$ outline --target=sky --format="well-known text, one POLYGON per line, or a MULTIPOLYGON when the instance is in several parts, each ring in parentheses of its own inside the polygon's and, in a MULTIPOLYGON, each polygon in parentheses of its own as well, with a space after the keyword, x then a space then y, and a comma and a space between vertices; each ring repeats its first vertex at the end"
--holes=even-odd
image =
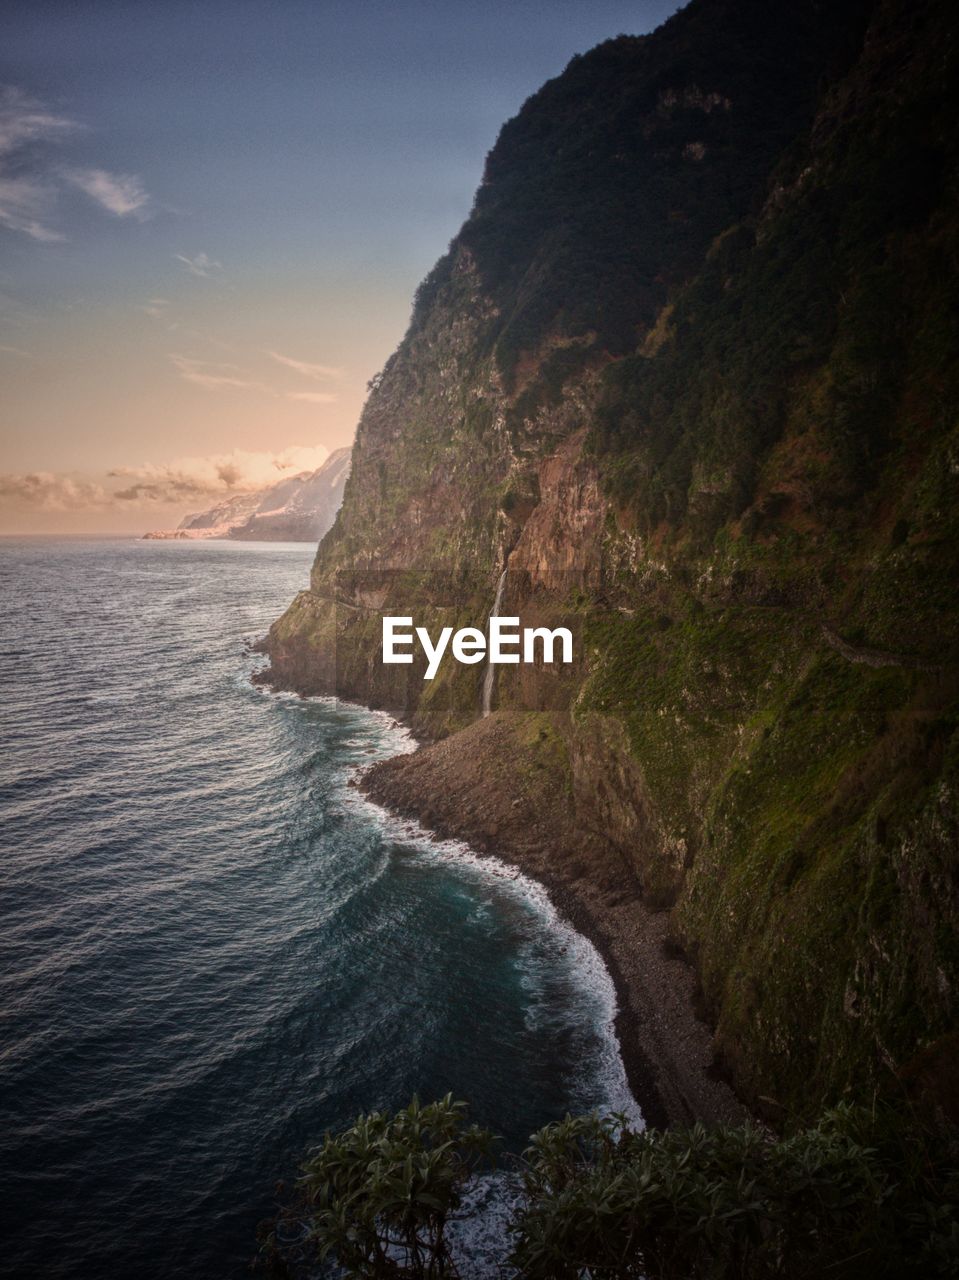
POLYGON ((502 125, 545 80, 560 73, 571 57, 616 34, 651 31, 678 6, 673 0, 155 0, 7 0, 0 8, 0 533, 132 533, 175 526, 186 512, 320 464, 327 452, 351 442, 369 381, 399 342, 408 322, 413 291, 467 217, 487 154, 502 125))

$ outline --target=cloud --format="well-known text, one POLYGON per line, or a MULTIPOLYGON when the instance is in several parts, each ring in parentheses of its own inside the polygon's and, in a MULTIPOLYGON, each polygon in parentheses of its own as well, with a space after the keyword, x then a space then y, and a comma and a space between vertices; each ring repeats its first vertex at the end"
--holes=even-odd
POLYGON ((54 113, 16 87, 8 85, 0 87, 0 157, 7 156, 34 142, 55 140, 81 128, 78 122, 54 113))
POLYGON ((53 221, 58 196, 65 184, 78 187, 104 209, 117 216, 144 215, 150 199, 137 176, 113 174, 101 168, 76 169, 53 165, 48 154, 49 147, 58 145, 83 128, 80 122, 55 112, 17 87, 0 85, 0 226, 44 243, 62 242, 66 237, 53 221))
POLYGON ((109 477, 131 481, 128 485, 113 494, 121 502, 179 503, 258 490, 276 482, 284 476, 318 469, 329 455, 325 446, 292 446, 279 452, 235 450, 228 454, 182 458, 163 465, 148 464, 137 468, 119 468, 109 472, 109 477))
POLYGON ((30 177, 7 177, 0 171, 0 225, 9 230, 22 233, 39 242, 48 243, 63 241, 65 236, 48 223, 56 199, 56 190, 48 184, 30 177))
POLYGON ((136 176, 114 174, 102 169, 66 170, 64 176, 103 208, 119 217, 125 217, 134 214, 142 215, 149 203, 149 198, 140 179, 136 176))
POLYGON ((202 278, 207 278, 222 271, 222 263, 210 258, 204 251, 192 257, 179 253, 173 254, 174 258, 182 263, 192 275, 202 278))
POLYGON ((275 361, 294 370, 304 376, 316 380, 336 379, 343 377, 343 371, 337 368, 321 364, 305 362, 271 350, 266 353, 275 361))
POLYGON ((234 389, 239 390, 250 390, 271 395, 275 393, 265 384, 245 377, 236 365, 203 361, 171 353, 171 359, 181 377, 185 380, 210 390, 234 389))
POLYGON ((169 299, 158 298, 152 298, 146 303, 141 305, 140 309, 145 313, 151 317, 158 320, 164 318, 167 309, 171 305, 169 299))
POLYGON ((277 451, 239 451, 202 457, 184 457, 165 464, 115 468, 107 473, 107 479, 120 483, 106 486, 89 477, 43 472, 19 474, 0 473, 0 501, 47 510, 99 510, 132 504, 185 504, 232 496, 265 488, 288 476, 316 470, 329 458, 329 452, 323 445, 293 446, 277 451))
POLYGON ((336 402, 337 398, 335 394, 320 392, 287 392, 287 398, 294 401, 306 402, 319 404, 336 402))
POLYGON ((0 344, 0 352, 24 358, 31 358, 32 353, 22 348, 12 345, 4 344, 0 344))
POLYGON ((7 499, 23 505, 28 505, 47 510, 74 510, 99 508, 108 504, 109 496, 100 485, 90 481, 47 472, 34 472, 23 474, 0 473, 0 499, 7 499))

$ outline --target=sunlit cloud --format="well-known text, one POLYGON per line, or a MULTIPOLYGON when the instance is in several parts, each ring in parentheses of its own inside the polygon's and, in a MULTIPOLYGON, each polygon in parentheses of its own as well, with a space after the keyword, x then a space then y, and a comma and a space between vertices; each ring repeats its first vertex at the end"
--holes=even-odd
POLYGON ((106 473, 107 485, 94 478, 41 471, 18 474, 0 472, 0 503, 49 511, 106 510, 140 504, 150 506, 188 503, 252 492, 270 486, 286 476, 315 471, 329 458, 329 451, 324 445, 294 445, 278 451, 253 451, 237 450, 224 454, 180 458, 168 463, 114 468, 106 473))
POLYGON ((11 355, 22 358, 31 358, 32 353, 22 348, 12 345, 4 344, 0 344, 0 353, 11 355))
POLYGON ((140 309, 149 316, 154 319, 163 319, 167 311, 171 304, 168 299, 158 297, 156 298, 151 298, 148 302, 141 305, 140 309))
POLYGON ((210 258, 204 251, 193 256, 177 253, 173 255, 175 259, 182 263, 191 275, 201 278, 208 278, 222 271, 222 263, 210 258))
POLYGON ((48 472, 32 472, 23 474, 0 473, 0 498, 49 511, 61 511, 104 508, 110 501, 110 496, 99 483, 48 472))
POLYGON ((181 378, 210 390, 222 390, 226 389, 255 391, 266 394, 276 394, 266 384, 243 376, 242 371, 236 366, 232 364, 204 361, 171 353, 171 359, 181 378))
POLYGON ((125 217, 134 214, 143 215, 149 203, 149 198, 140 179, 136 176, 114 174, 102 169, 66 170, 64 176, 103 208, 119 217, 125 217))
POLYGON ((293 401, 305 402, 319 404, 327 404, 336 402, 338 397, 334 394, 321 392, 287 392, 287 398, 293 401))
POLYGON ((316 380, 336 379, 343 377, 343 370, 327 365, 302 361, 271 350, 266 353, 275 361, 294 370, 304 376, 316 380))
POLYGON ((292 446, 279 452, 235 450, 228 454, 177 459, 168 464, 116 469, 109 472, 109 477, 130 481, 128 485, 114 492, 115 499, 121 502, 175 503, 188 502, 198 499, 254 491, 274 483, 284 475, 316 470, 330 455, 323 445, 312 446, 292 446))

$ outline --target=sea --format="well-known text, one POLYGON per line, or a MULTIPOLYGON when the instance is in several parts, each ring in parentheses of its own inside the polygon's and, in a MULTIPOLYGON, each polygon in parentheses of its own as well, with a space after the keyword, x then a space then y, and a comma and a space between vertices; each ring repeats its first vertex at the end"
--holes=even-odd
MULTIPOLYGON (((540 886, 460 844, 440 841, 368 802, 351 782, 371 761, 415 748, 407 731, 386 714, 329 699, 276 695, 251 682, 258 660, 249 646, 308 581, 312 545, 8 537, 0 541, 0 913, 0 1167, 2 1171, 0 1275, 23 1278, 238 1277, 249 1274, 258 1223, 273 1214, 309 1149, 361 1112, 454 1094, 515 1153, 537 1128, 570 1112, 623 1111, 640 1124, 614 1033, 614 986, 596 950, 560 918, 540 886)), ((475 1189, 476 1216, 456 1236, 461 1274, 478 1278, 499 1274, 510 1191, 494 1179, 475 1189)))

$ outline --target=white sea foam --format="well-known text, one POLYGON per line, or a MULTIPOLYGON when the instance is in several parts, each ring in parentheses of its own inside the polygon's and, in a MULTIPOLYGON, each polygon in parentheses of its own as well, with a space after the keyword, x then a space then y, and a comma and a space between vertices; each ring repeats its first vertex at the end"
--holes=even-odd
MULTIPOLYGON (((583 998, 570 1012, 572 1016, 589 1016, 600 1043, 593 1062, 585 1065, 584 1077, 574 1083, 583 1110, 623 1113, 633 1128, 643 1127, 642 1113, 630 1090, 615 1027, 618 1004, 613 979, 596 947, 559 914, 544 886, 495 857, 479 853, 463 841, 438 839, 417 821, 394 814, 371 800, 356 788, 344 785, 344 804, 360 809, 375 820, 388 838, 411 847, 422 856, 451 865, 474 881, 496 884, 499 892, 518 898, 535 910, 550 942, 546 961, 563 966, 573 976, 583 998)), ((370 712, 381 720, 377 754, 386 757, 415 750, 417 744, 408 730, 383 712, 370 712)), ((363 765, 353 765, 344 770, 344 784, 354 780, 363 765)), ((531 990, 540 987, 528 966, 525 979, 531 990)), ((540 964, 540 959, 527 956, 527 966, 540 964)))
MULTIPOLYGON (((558 1016, 545 998, 536 999, 543 989, 541 977, 547 968, 564 971, 578 995, 561 1015, 567 1025, 575 1021, 588 1025, 595 1035, 595 1046, 572 1085, 571 1110, 623 1115, 629 1128, 644 1128, 642 1113, 630 1089, 615 1028, 617 997, 612 977, 596 947, 559 914, 544 886, 495 857, 479 853, 463 841, 438 839, 417 821, 394 814, 365 796, 354 784, 359 773, 370 764, 370 754, 363 759, 344 763, 340 771, 338 803, 375 823, 387 840, 404 845, 425 860, 443 863, 475 884, 489 886, 498 897, 508 896, 533 910, 541 926, 540 936, 529 939, 521 951, 521 982, 529 993, 528 1020, 558 1016)), ((504 1262, 511 1245, 508 1227, 521 1199, 517 1175, 497 1171, 478 1175, 466 1190, 462 1213, 449 1225, 448 1234, 462 1280, 489 1280, 509 1274, 504 1262)), ((415 751, 418 745, 411 732, 386 712, 372 710, 334 698, 316 697, 306 701, 324 704, 339 715, 356 714, 356 732, 343 742, 353 752, 374 747, 373 758, 383 759, 415 751)), ((483 898, 476 907, 489 911, 496 897, 483 898)))
MULTIPOLYGON (((618 1003, 613 979, 596 947, 559 914, 544 886, 494 856, 479 853, 463 841, 439 839, 415 820, 397 815, 374 802, 351 784, 369 763, 370 757, 343 766, 340 802, 371 817, 390 840, 412 847, 422 856, 449 864, 479 883, 495 884, 500 892, 513 894, 535 910, 551 943, 548 960, 562 964, 574 978, 584 1000, 569 1013, 589 1017, 600 1044, 592 1062, 584 1065, 583 1077, 574 1083, 584 1110, 623 1114, 632 1128, 644 1127, 643 1115, 630 1089, 615 1028, 618 1003)), ((362 731, 375 726, 371 744, 378 759, 415 752, 418 744, 411 731, 386 711, 374 710, 330 696, 317 695, 303 701, 324 705, 339 713, 355 714, 358 732, 345 741, 355 750, 359 742, 371 741, 362 731)))
POLYGON ((487 1280, 508 1275, 504 1262, 510 1251, 511 1241, 508 1227, 521 1201, 521 1191, 518 1178, 501 1170, 477 1175, 464 1190, 462 1206, 458 1217, 447 1225, 447 1237, 454 1255, 461 1280, 487 1280))

